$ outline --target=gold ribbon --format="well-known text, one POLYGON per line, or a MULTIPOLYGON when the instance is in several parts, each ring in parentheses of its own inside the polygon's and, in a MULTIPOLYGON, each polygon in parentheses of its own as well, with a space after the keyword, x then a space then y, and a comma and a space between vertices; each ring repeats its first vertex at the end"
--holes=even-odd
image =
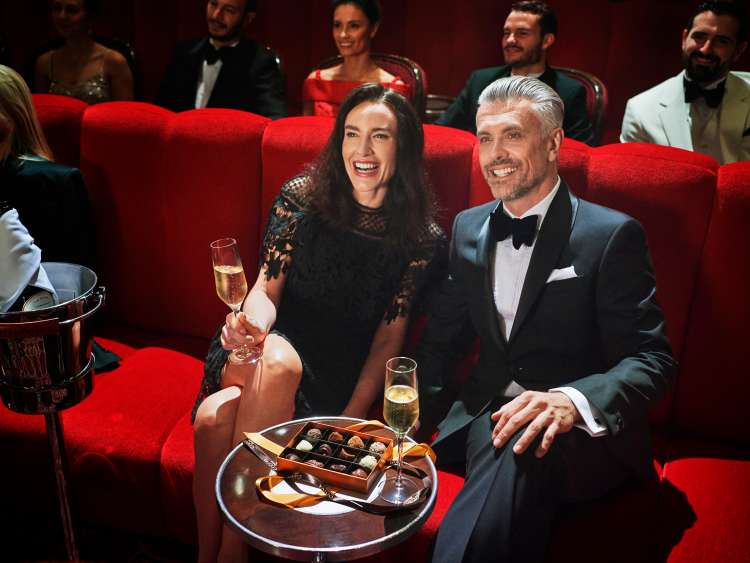
MULTIPOLYGON (((288 508, 299 508, 313 506, 326 499, 323 493, 308 494, 302 493, 280 493, 272 492, 272 488, 284 481, 284 477, 274 475, 259 477, 256 481, 256 487, 263 497, 271 503, 288 508)), ((403 443, 403 458, 427 456, 434 462, 436 458, 434 451, 426 443, 403 443)), ((258 433, 245 433, 246 438, 253 441, 259 446, 277 456, 283 452, 284 447, 272 441, 258 433)), ((350 425, 345 429, 364 432, 384 428, 384 424, 376 420, 371 420, 350 425)), ((394 446, 393 453, 393 458, 398 459, 398 450, 394 446)), ((336 488, 331 487, 331 491, 336 492, 336 488)))

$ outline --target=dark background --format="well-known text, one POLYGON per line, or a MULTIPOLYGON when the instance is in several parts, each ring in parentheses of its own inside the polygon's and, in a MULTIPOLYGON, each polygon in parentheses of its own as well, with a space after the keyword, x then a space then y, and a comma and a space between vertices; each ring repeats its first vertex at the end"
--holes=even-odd
MULTIPOLYGON (((610 108, 605 125, 605 142, 616 141, 627 98, 679 72, 681 33, 689 14, 698 1, 688 0, 550 0, 559 20, 558 39, 550 58, 553 65, 575 67, 595 74, 605 82, 610 92, 610 108)), ((457 95, 472 69, 503 63, 499 41, 502 25, 512 0, 382 0, 384 17, 373 47, 375 51, 405 55, 421 64, 427 74, 430 93, 457 95)), ((149 101, 156 92, 172 47, 177 41, 205 34, 205 0, 103 0, 103 12, 96 23, 96 33, 126 39, 135 49, 139 68, 141 97, 149 101)), ((292 115, 299 112, 301 85, 309 70, 321 60, 336 53, 331 36, 331 13, 329 0, 259 0, 258 16, 249 29, 249 35, 274 48, 281 54, 287 78, 287 95, 292 115)), ((48 0, 0 0, 0 29, 11 49, 13 67, 26 73, 30 67, 30 58, 39 45, 55 36, 48 13, 48 0)), ((746 54, 736 67, 743 70, 750 69, 746 54)))

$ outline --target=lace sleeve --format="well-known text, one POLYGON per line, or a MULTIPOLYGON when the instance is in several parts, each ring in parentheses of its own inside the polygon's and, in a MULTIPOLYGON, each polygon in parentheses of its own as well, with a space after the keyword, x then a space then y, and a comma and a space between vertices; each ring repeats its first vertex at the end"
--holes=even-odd
POLYGON ((266 279, 276 278, 281 274, 287 272, 295 246, 297 226, 304 213, 304 199, 307 177, 297 177, 285 183, 270 210, 260 260, 261 268, 266 266, 266 279))
POLYGON ((431 294, 437 287, 447 269, 447 239, 441 228, 433 223, 426 228, 406 269, 398 289, 386 312, 385 318, 386 322, 392 322, 399 316, 404 317, 418 312, 431 294))

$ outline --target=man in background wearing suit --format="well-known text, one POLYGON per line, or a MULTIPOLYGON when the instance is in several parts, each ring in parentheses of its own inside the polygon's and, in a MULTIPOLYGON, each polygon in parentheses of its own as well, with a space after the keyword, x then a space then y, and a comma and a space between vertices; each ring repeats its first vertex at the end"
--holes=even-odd
POLYGON ((533 1, 515 2, 504 24, 502 42, 505 65, 480 69, 471 74, 464 88, 453 103, 436 123, 476 133, 475 119, 479 95, 491 83, 500 78, 512 75, 537 77, 556 91, 563 100, 565 108, 563 127, 565 136, 590 144, 594 141, 594 132, 587 110, 585 89, 580 83, 547 66, 547 52, 556 41, 557 27, 556 16, 550 7, 543 2, 533 1))
POLYGON ((275 119, 287 116, 284 82, 276 52, 242 36, 244 29, 256 16, 256 0, 208 0, 206 14, 209 36, 185 42, 175 47, 155 103, 176 112, 205 107, 227 108, 247 111, 275 119))
POLYGON ((747 47, 748 31, 747 14, 738 2, 713 1, 700 4, 682 34, 682 55, 684 71, 660 84, 630 99, 627 104, 620 138, 622 142, 644 142, 676 147, 707 154, 723 164, 750 159, 750 84, 738 75, 729 72, 730 66, 737 61, 747 47))
POLYGON ((630 478, 655 479, 646 411, 668 389, 674 364, 664 330, 663 315, 655 300, 655 280, 644 231, 638 222, 622 213, 578 199, 558 175, 558 157, 562 139, 563 104, 558 94, 539 80, 526 77, 507 77, 494 82, 480 95, 477 122, 480 166, 496 201, 460 212, 455 219, 450 254, 450 274, 439 297, 432 302, 429 320, 417 352, 424 425, 444 415, 437 397, 472 341, 480 339, 480 357, 440 425, 434 448, 441 464, 466 463, 466 482, 444 518, 436 540, 433 561, 454 563, 460 561, 539 561, 544 557, 553 519, 565 504, 599 497, 630 478))

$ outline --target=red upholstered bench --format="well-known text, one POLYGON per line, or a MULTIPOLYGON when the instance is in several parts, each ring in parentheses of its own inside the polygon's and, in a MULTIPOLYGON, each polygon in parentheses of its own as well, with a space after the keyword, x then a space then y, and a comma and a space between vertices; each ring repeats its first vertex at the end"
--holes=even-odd
MULTIPOLYGON (((96 214, 99 249, 97 271, 110 292, 105 333, 121 336, 101 343, 125 357, 119 369, 98 376, 93 396, 63 415, 69 441, 76 511, 82 518, 105 525, 195 542, 195 523, 191 500, 193 453, 189 414, 201 375, 202 362, 174 351, 139 347, 155 343, 201 356, 211 332, 226 312, 214 297, 206 245, 222 234, 239 236, 248 271, 254 270, 261 231, 271 202, 282 182, 298 173, 322 147, 332 123, 322 118, 293 118, 271 122, 251 115, 215 109, 175 115, 147 104, 117 103, 92 107, 79 114, 74 106, 65 110, 68 134, 49 134, 54 148, 81 140, 80 164, 90 188, 96 214)), ((750 164, 744 163, 721 167, 706 157, 674 149, 644 145, 611 145, 593 149, 566 139, 560 158, 562 174, 580 196, 630 213, 644 224, 652 253, 669 335, 681 366, 675 391, 654 410, 652 424, 660 481, 647 487, 627 487, 597 502, 578 507, 559 522, 548 560, 593 559, 640 561, 649 557, 676 563, 698 561, 743 562, 750 559, 750 536, 744 532, 750 522, 750 440, 743 417, 750 384, 744 359, 750 313, 750 227, 750 164), (582 533, 591 549, 579 552, 582 533)), ((3 501, 12 510, 55 510, 42 424, 38 417, 16 415, 0 407, 0 436, 6 455, 0 469, 2 482, 37 484, 36 495, 12 490, 3 501)), ((438 126, 426 126, 427 168, 444 212, 442 222, 446 227, 460 208, 487 201, 489 194, 474 159, 474 137, 438 126)), ((401 557, 423 561, 442 517, 462 483, 461 473, 440 472, 438 501, 433 514, 419 534, 378 559, 401 557)), ((45 129, 52 131, 60 122, 54 97, 36 97, 45 129)))

